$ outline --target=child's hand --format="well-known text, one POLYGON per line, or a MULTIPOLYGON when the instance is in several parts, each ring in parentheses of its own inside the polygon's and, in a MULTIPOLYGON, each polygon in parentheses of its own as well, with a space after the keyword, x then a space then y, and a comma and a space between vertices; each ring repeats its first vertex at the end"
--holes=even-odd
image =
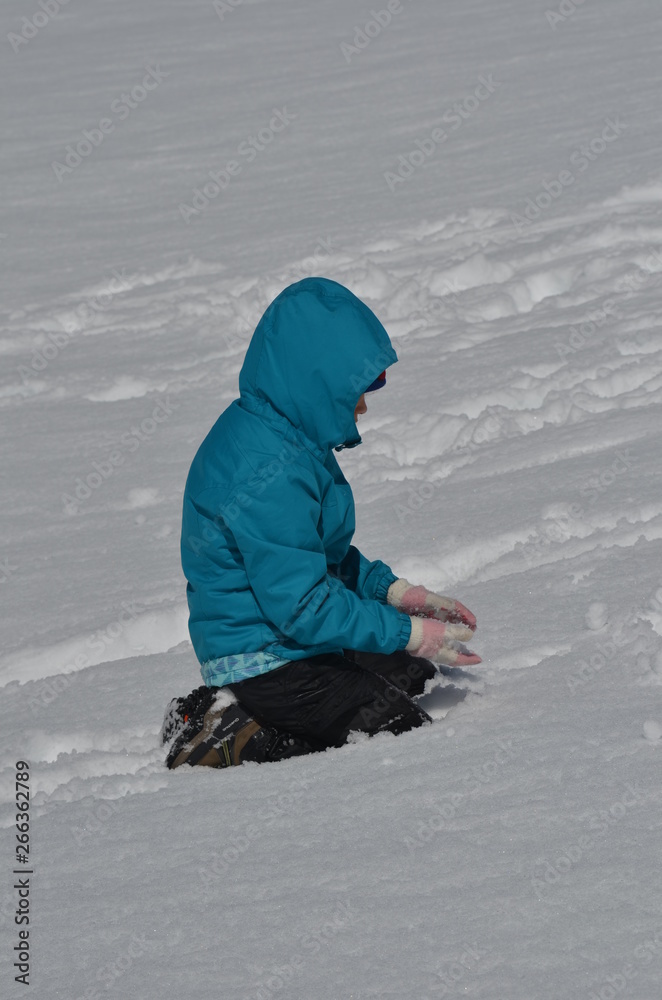
POLYGON ((474 632, 476 628, 476 619, 472 612, 455 599, 438 595, 421 586, 413 586, 405 579, 398 579, 389 588, 387 599, 388 603, 411 616, 421 616, 435 619, 439 621, 464 625, 474 632))
POLYGON ((411 618, 412 627, 411 634, 406 650, 414 655, 420 656, 438 663, 453 666, 461 666, 474 665, 482 662, 481 658, 469 650, 462 651, 461 643, 469 640, 472 636, 472 631, 468 627, 456 624, 446 624, 431 618, 422 618, 415 616, 411 618))

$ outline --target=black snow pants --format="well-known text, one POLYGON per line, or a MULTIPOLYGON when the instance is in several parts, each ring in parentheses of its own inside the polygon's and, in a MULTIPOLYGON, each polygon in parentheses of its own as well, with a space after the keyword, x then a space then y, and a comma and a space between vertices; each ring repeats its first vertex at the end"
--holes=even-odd
POLYGON ((384 731, 399 734, 433 720, 412 700, 413 696, 423 693, 426 681, 436 675, 436 668, 428 661, 401 650, 391 654, 377 654, 345 650, 344 655, 324 654, 294 661, 258 676, 229 685, 239 702, 262 724, 304 739, 314 749, 341 746, 353 731, 372 735, 384 731))

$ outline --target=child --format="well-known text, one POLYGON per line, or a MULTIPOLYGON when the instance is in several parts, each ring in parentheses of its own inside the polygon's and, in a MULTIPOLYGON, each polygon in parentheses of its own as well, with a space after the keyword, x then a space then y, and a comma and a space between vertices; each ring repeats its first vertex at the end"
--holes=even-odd
POLYGON ((163 730, 164 741, 172 741, 167 761, 169 768, 185 763, 220 767, 252 760, 264 762, 344 744, 352 732, 399 734, 432 720, 413 700, 436 672, 432 662, 471 666, 481 659, 459 645, 470 638, 477 625, 474 615, 459 602, 409 584, 379 560, 371 562, 351 544, 355 526, 353 495, 333 453, 362 443, 356 421, 367 409, 365 394, 384 387, 387 368, 398 360, 386 332, 372 311, 344 286, 325 278, 308 278, 286 288, 267 308, 251 339, 239 378, 240 396, 220 416, 194 457, 185 488, 181 550, 190 613, 189 630, 205 686, 170 704, 163 730))

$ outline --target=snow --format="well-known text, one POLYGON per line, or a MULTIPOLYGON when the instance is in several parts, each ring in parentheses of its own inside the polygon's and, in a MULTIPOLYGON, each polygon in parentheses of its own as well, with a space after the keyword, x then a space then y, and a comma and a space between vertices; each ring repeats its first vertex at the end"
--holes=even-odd
POLYGON ((647 720, 644 724, 643 730, 645 738, 653 742, 659 740, 662 736, 662 727, 656 720, 647 720))
POLYGON ((588 628, 595 631, 599 631, 605 627, 609 621, 609 617, 607 605, 601 602, 593 602, 589 607, 586 616, 586 624, 588 628))
POLYGON ((30 762, 32 861, 30 944, 32 995, 39 998, 174 997, 316 1000, 461 996, 509 1000, 567 997, 657 999, 662 968, 659 847, 662 710, 662 501, 660 494, 662 375, 661 27, 654 0, 546 4, 479 0, 397 2, 361 37, 373 14, 351 3, 161 1, 36 4, 25 1, 3 8, 5 129, 0 158, 5 183, 0 324, 3 502, 0 543, 2 597, 0 823, 6 863, 0 898, 4 996, 22 995, 14 976, 15 761, 30 762), (458 597, 478 615, 479 668, 446 670, 424 700, 435 725, 265 767, 168 773, 158 737, 166 703, 201 683, 188 636, 178 541, 182 488, 195 448, 235 393, 247 340, 266 305, 288 282, 323 273, 363 296, 389 330, 401 360, 361 421, 364 446, 340 458, 357 500, 359 546, 412 581, 458 597), (69 171, 53 170, 86 135, 96 142, 69 171))

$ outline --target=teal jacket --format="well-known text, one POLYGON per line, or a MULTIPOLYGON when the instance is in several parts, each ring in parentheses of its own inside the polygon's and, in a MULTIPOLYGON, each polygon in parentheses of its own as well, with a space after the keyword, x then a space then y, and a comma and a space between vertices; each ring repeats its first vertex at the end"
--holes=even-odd
POLYGON ((411 631, 410 618, 386 603, 387 590, 397 576, 381 561, 369 562, 351 543, 356 524, 353 495, 333 452, 362 443, 353 415, 359 398, 380 372, 398 360, 387 333, 372 311, 345 287, 325 278, 308 278, 286 288, 267 309, 253 334, 239 377, 240 396, 221 415, 196 453, 185 486, 181 547, 182 565, 188 583, 189 631, 206 683, 223 685, 259 673, 290 660, 346 649, 388 653, 406 647, 411 631), (231 664, 241 661, 244 672, 234 673, 231 664))

